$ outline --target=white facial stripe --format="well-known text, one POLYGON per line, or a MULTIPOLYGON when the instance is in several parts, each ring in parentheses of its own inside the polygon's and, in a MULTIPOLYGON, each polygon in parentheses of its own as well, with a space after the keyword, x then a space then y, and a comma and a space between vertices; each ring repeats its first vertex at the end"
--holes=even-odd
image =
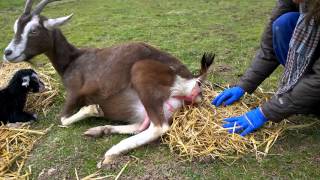
POLYGON ((13 29, 15 34, 17 31, 18 21, 17 19, 14 24, 14 25, 13 29))
MULTIPOLYGON (((21 35, 21 39, 18 45, 17 43, 16 45, 15 40, 14 38, 7 47, 6 50, 11 50, 12 52, 12 54, 8 56, 5 57, 6 60, 14 60, 15 62, 24 60, 25 56, 23 53, 24 49, 25 50, 28 38, 28 35, 30 31, 38 26, 39 26, 39 17, 37 16, 33 16, 31 20, 26 25, 23 30, 23 32, 21 35)), ((15 32, 17 29, 17 20, 14 26, 15 32)))

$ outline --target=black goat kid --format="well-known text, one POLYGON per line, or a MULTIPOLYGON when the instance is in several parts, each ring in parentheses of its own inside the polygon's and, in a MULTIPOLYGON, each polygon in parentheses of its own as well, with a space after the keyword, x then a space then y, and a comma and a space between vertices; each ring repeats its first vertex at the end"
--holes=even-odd
POLYGON ((0 122, 6 123, 27 122, 32 120, 36 120, 36 115, 29 113, 23 111, 26 102, 27 96, 29 92, 40 92, 44 90, 44 84, 40 80, 37 74, 34 70, 30 69, 23 69, 16 72, 6 88, 0 90, 0 122))

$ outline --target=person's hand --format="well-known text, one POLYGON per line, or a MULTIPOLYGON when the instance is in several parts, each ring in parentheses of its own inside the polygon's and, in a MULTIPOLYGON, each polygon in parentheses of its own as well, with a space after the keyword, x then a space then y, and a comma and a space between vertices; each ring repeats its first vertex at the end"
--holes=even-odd
POLYGON ((237 86, 225 90, 216 97, 211 103, 217 107, 221 105, 221 104, 228 105, 232 104, 237 101, 243 96, 245 92, 241 87, 237 86))
POLYGON ((305 1, 306 0, 293 0, 293 2, 299 4, 297 3, 301 3, 305 1))
POLYGON ((252 110, 241 116, 237 117, 233 117, 224 119, 224 121, 227 123, 223 125, 223 127, 229 129, 228 132, 231 133, 239 133, 241 132, 240 136, 244 136, 261 127, 268 121, 266 117, 263 114, 261 108, 258 107, 258 108, 252 110))

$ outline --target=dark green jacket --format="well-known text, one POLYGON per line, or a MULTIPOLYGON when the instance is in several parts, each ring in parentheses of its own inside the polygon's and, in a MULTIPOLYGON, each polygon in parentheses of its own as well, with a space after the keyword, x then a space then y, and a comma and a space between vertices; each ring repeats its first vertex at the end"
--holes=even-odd
MULTIPOLYGON (((287 117, 294 114, 299 114, 320 113, 320 64, 319 55, 318 58, 314 58, 313 62, 308 70, 299 81, 292 90, 284 94, 279 98, 274 96, 262 105, 262 110, 266 117, 271 121, 278 122, 287 117)), ((261 41, 260 48, 247 71, 241 78, 237 85, 243 88, 246 92, 251 93, 279 66, 279 62, 277 60, 273 49, 272 40, 272 25, 273 21, 283 14, 289 12, 298 11, 299 9, 297 5, 290 0, 279 0, 272 13, 271 18, 263 34, 261 41)))

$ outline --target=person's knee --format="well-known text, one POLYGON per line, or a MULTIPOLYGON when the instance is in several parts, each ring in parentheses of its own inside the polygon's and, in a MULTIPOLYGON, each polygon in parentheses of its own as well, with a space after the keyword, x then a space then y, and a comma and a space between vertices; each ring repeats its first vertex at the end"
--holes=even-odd
POLYGON ((290 13, 286 13, 277 18, 273 23, 272 28, 274 33, 281 33, 279 34, 288 33, 289 31, 293 31, 294 27, 295 28, 297 21, 299 17, 299 13, 297 12, 288 12, 290 13))

